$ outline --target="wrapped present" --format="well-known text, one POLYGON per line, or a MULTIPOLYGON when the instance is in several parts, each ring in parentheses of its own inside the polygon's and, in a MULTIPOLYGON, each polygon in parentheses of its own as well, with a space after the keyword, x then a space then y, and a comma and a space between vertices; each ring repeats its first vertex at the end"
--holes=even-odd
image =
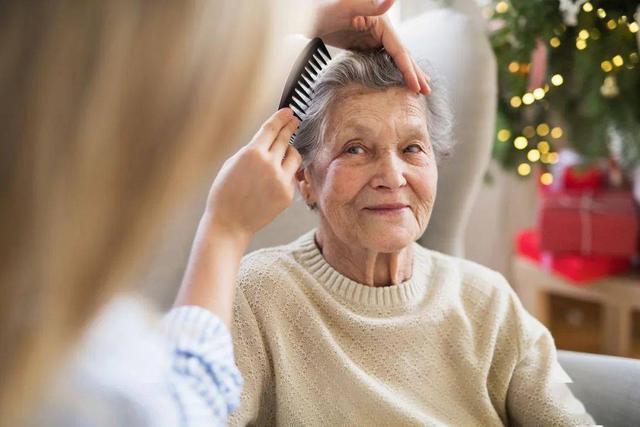
POLYGON ((584 286, 597 279, 626 272, 632 267, 631 259, 627 257, 584 256, 577 253, 555 254, 540 250, 540 234, 535 230, 529 229, 519 232, 516 239, 516 249, 519 254, 539 264, 544 268, 561 276, 576 286, 584 286))
POLYGON ((618 191, 584 192, 556 191, 549 192, 542 198, 538 221, 540 233, 540 247, 542 251, 549 251, 557 254, 567 252, 577 252, 584 256, 591 255, 618 257, 632 257, 637 251, 638 218, 635 203, 630 192, 618 191))

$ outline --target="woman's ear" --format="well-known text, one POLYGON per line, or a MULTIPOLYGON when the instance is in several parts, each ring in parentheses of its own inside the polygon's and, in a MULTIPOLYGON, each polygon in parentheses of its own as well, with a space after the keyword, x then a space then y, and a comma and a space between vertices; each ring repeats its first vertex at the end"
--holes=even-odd
POLYGON ((308 167, 302 167, 296 172, 295 177, 298 187, 300 193, 307 204, 311 203, 315 203, 315 196, 313 191, 313 187, 311 183, 311 179, 308 167))

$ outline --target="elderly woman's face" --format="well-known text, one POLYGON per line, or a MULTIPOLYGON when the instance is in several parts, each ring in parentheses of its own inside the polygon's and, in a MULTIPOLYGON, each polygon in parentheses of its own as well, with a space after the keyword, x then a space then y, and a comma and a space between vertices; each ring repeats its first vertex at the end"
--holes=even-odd
POLYGON ((423 98, 404 88, 391 88, 380 92, 358 87, 344 89, 342 99, 334 104, 328 114, 323 140, 307 173, 311 198, 319 204, 324 222, 341 241, 382 252, 391 252, 401 249, 417 239, 426 230, 436 193, 437 179, 436 161, 429 137, 426 122, 426 108, 423 98))

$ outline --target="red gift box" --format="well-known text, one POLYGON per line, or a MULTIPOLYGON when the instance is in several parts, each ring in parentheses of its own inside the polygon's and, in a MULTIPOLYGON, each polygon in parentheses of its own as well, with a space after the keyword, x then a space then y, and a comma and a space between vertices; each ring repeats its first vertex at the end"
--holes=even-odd
POLYGON ((635 203, 631 193, 624 191, 603 191, 599 192, 569 191, 555 191, 546 193, 542 198, 538 221, 540 233, 540 247, 542 251, 549 251, 555 254, 567 252, 577 252, 583 255, 592 255, 616 257, 631 257, 636 253, 637 247, 638 221, 635 203))
POLYGON ((601 278, 625 272, 630 269, 632 264, 630 258, 626 258, 599 256, 583 256, 575 253, 558 255, 546 252, 540 250, 539 241, 539 233, 535 230, 530 229, 519 232, 516 239, 516 248, 518 253, 534 261, 542 266, 546 269, 554 272, 564 277, 577 286, 583 286, 589 282, 601 278))

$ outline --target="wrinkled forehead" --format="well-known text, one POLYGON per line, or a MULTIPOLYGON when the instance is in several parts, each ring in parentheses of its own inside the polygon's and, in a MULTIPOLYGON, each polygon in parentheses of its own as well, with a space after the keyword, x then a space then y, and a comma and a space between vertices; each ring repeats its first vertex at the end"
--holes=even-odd
POLYGON ((427 132, 427 108, 424 96, 418 95, 403 87, 394 87, 381 90, 368 89, 361 86, 352 86, 340 90, 326 112, 324 135, 326 137, 342 133, 373 134, 380 132, 385 126, 391 126, 400 131, 413 132, 427 132))

